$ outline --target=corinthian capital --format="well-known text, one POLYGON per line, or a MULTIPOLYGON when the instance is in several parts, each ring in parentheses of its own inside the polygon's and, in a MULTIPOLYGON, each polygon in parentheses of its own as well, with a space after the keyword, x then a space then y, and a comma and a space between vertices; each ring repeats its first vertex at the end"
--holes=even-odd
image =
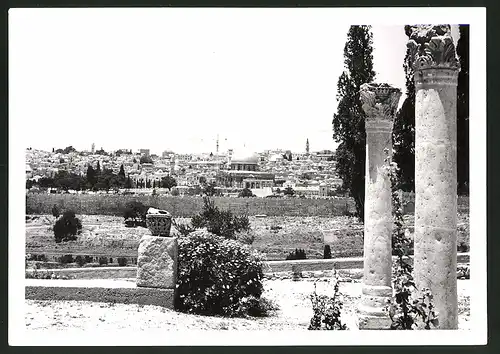
POLYGON ((392 122, 401 96, 401 91, 387 84, 366 83, 360 86, 360 96, 362 107, 366 114, 366 121, 380 120, 392 122))
POLYGON ((410 51, 410 61, 415 71, 430 68, 446 68, 460 70, 460 65, 456 53, 456 49, 451 34, 451 25, 407 25, 404 30, 409 38, 407 45, 410 51))

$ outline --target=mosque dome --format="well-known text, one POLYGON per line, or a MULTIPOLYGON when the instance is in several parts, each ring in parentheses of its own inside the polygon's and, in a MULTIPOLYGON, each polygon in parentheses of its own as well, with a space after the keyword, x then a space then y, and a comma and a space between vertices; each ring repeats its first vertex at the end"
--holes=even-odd
POLYGON ((244 164, 258 164, 259 159, 259 155, 253 152, 247 151, 236 151, 232 157, 231 159, 231 163, 244 164))

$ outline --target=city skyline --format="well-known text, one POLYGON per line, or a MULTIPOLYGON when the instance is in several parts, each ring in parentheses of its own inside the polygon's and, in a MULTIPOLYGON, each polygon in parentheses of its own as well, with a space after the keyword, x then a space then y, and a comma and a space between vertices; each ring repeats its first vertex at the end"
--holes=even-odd
MULTIPOLYGON (((43 11, 32 9, 19 13, 11 11, 10 46, 10 95, 10 117, 28 127, 24 137, 27 146, 48 151, 72 145, 78 150, 88 150, 92 143, 108 152, 125 147, 134 150, 147 147, 154 153, 170 150, 180 153, 207 153, 216 151, 216 138, 219 134, 219 151, 247 149, 257 151, 281 149, 295 151, 305 151, 305 141, 309 138, 311 151, 336 150, 331 123, 337 106, 336 95, 337 81, 344 68, 343 50, 351 21, 338 16, 337 8, 296 12, 291 9, 191 9, 156 9, 152 12, 145 9, 108 9, 91 9, 43 11), (276 27, 276 15, 280 20, 276 27)), ((376 23, 372 25, 375 81, 388 83, 403 90, 400 106, 404 100, 405 80, 403 66, 407 40, 403 24, 391 25, 376 23)), ((456 27, 454 41, 458 40, 456 27)))

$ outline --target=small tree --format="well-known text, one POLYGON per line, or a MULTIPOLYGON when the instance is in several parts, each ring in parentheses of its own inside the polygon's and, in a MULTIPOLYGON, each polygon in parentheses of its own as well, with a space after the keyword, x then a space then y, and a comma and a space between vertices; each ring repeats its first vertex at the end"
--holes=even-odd
POLYGON ((183 235, 187 235, 197 229, 206 228, 210 233, 230 239, 236 239, 236 233, 250 230, 250 226, 248 216, 245 215, 241 216, 233 215, 230 210, 221 210, 215 206, 215 202, 208 197, 204 197, 204 205, 201 213, 193 216, 189 225, 179 224, 173 223, 174 227, 183 235))
POLYGON ((145 155, 141 156, 140 160, 140 164, 149 163, 153 163, 153 160, 148 156, 145 155))
POLYGON ((128 176, 125 182, 124 186, 127 190, 128 189, 132 188, 132 182, 130 178, 130 176, 128 176))
POLYGON ((162 188, 167 188, 170 192, 171 188, 178 186, 177 185, 177 181, 172 176, 168 175, 168 176, 163 177, 160 184, 162 188))
POLYGON ((81 221, 76 217, 74 211, 65 211, 62 216, 62 217, 57 220, 53 228, 56 243, 64 242, 65 241, 76 240, 77 236, 81 233, 82 227, 81 221))
POLYGON ((139 226, 146 227, 146 213, 149 208, 143 204, 137 201, 132 201, 126 204, 123 214, 124 218, 127 226, 139 226))
POLYGON ((54 204, 51 211, 52 211, 52 214, 55 218, 56 220, 60 215, 60 211, 57 205, 55 204, 54 204))
POLYGON ((325 245, 324 248, 324 259, 330 259, 332 258, 331 249, 330 245, 325 245))
POLYGON ((239 193, 239 197, 253 197, 255 196, 249 188, 245 188, 239 193))
POLYGON ((295 192, 291 186, 287 186, 283 192, 283 194, 288 196, 292 196, 296 193, 295 192))
POLYGON ((295 249, 295 251, 290 252, 290 253, 286 258, 286 260, 296 260, 307 259, 306 253, 305 250, 301 249, 295 249))
POLYGON ((205 184, 203 188, 203 192, 205 195, 210 197, 216 195, 217 193, 216 187, 215 189, 216 184, 212 182, 212 183, 205 184))

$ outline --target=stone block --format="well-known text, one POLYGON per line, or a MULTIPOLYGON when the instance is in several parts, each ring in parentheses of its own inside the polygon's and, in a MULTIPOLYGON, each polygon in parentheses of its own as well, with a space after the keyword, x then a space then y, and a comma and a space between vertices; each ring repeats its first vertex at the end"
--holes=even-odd
POLYGON ((171 221, 172 218, 171 215, 168 211, 152 208, 149 208, 149 209, 146 215, 146 224, 148 228, 151 232, 153 236, 157 236, 170 237, 171 221))
POLYGON ((178 245, 177 238, 173 237, 162 237, 145 235, 141 239, 138 250, 137 271, 137 276, 136 280, 137 286, 142 287, 162 288, 169 289, 174 289, 176 283, 177 275, 178 245))

